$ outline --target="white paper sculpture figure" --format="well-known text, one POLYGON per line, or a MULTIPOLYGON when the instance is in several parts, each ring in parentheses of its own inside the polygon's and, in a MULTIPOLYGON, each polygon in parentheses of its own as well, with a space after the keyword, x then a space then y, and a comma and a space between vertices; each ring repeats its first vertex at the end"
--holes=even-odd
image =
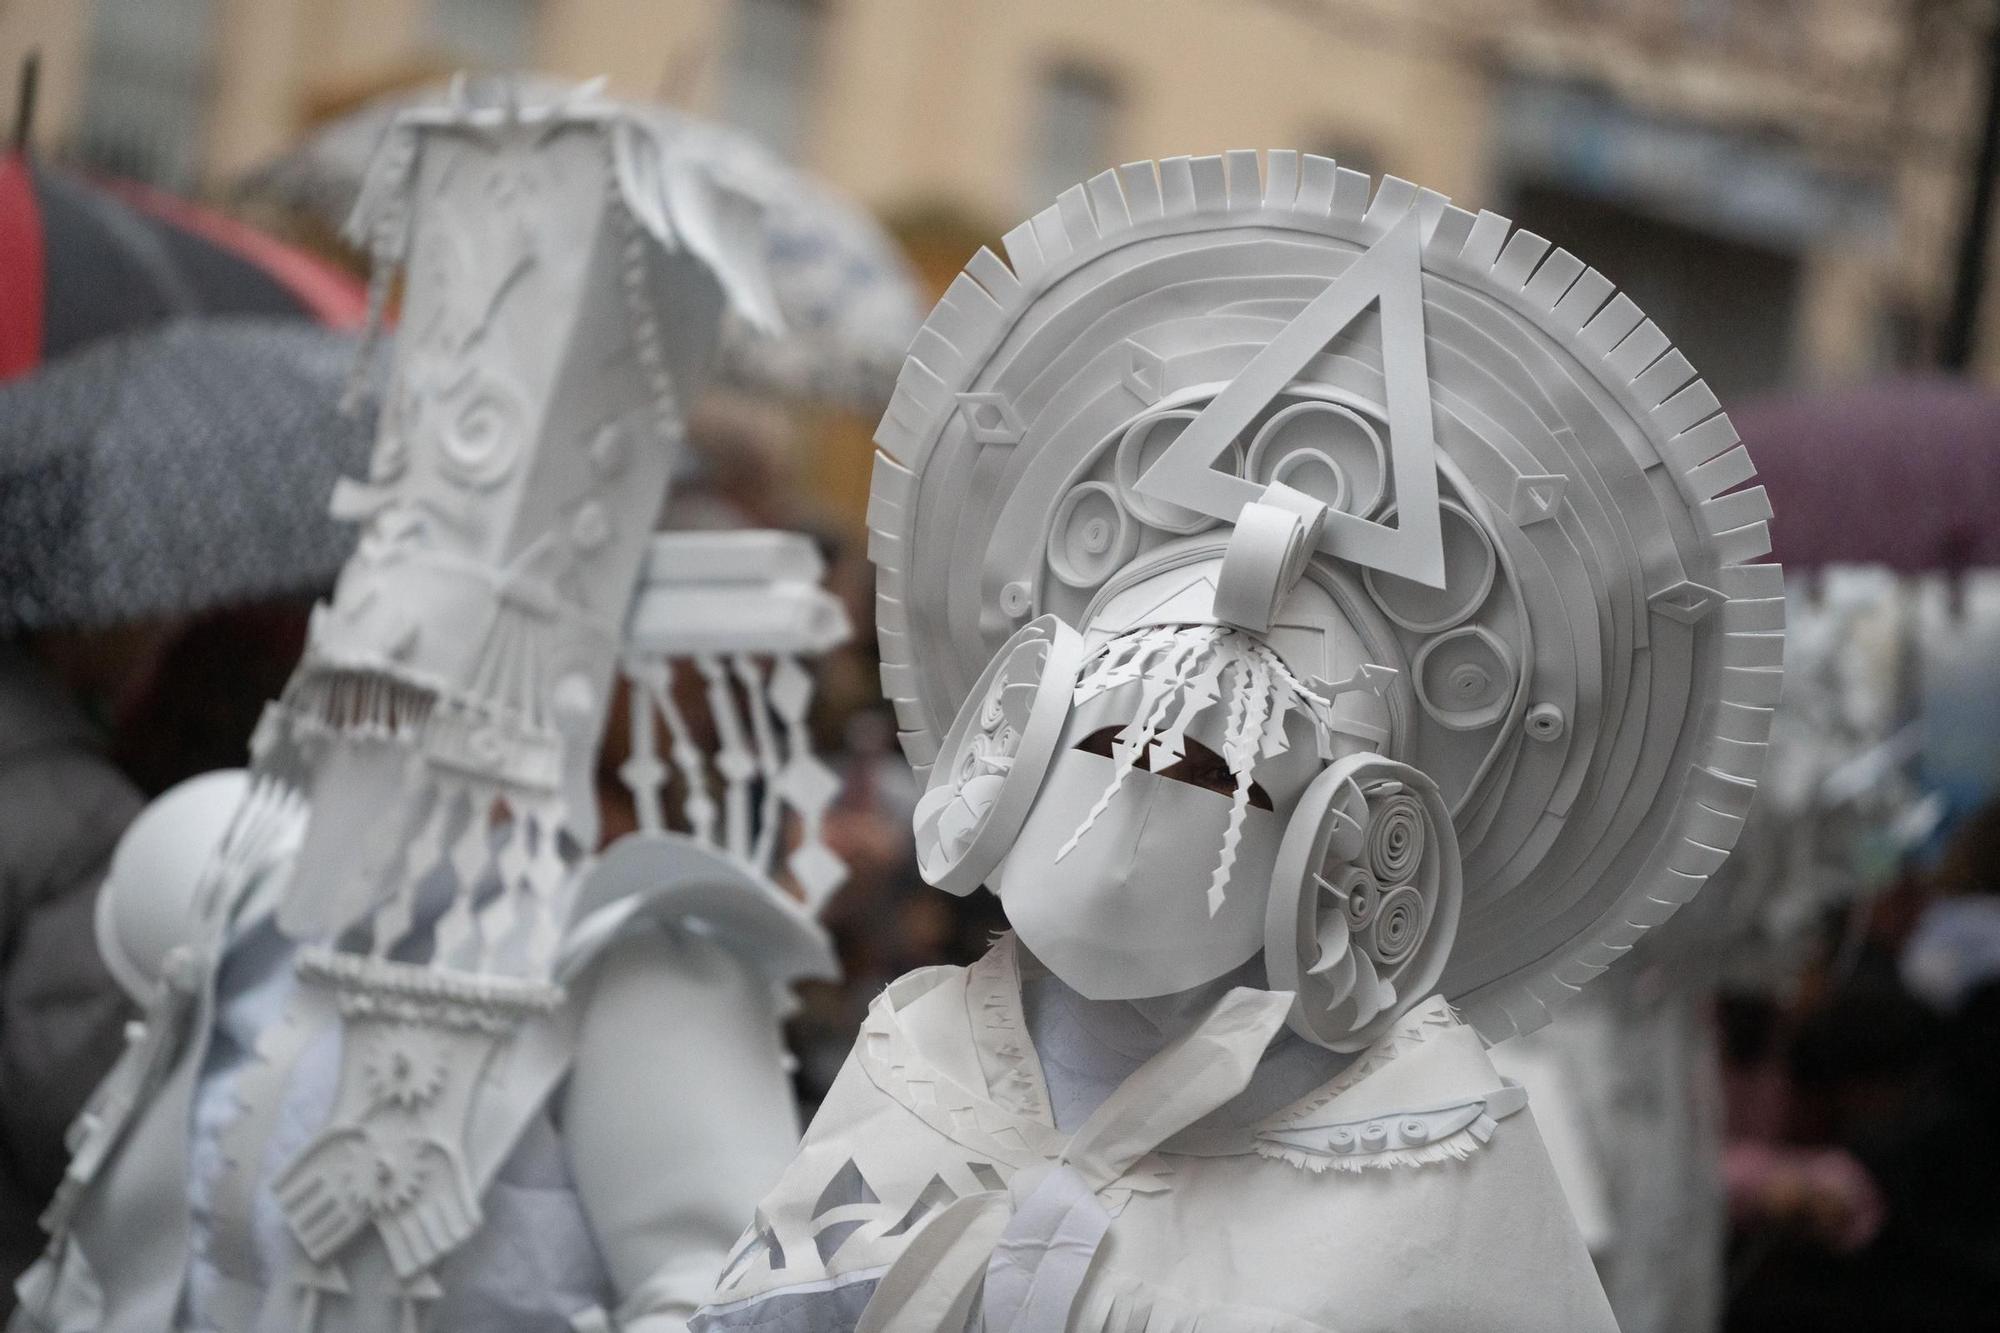
POLYGON ((106 949, 147 1007, 146 1023, 78 1127, 70 1179, 50 1211, 50 1254, 24 1281, 17 1329, 54 1331, 678 1329, 708 1287, 737 1228, 793 1150, 797 1130, 775 1022, 793 979, 834 970, 811 911, 843 874, 818 832, 834 783, 807 745, 808 660, 846 634, 809 543, 789 534, 654 536, 670 463, 725 306, 770 321, 758 270, 758 202, 604 102, 582 95, 551 107, 458 106, 406 116, 379 159, 356 223, 376 249, 378 294, 400 269, 407 279, 391 387, 369 476, 335 496, 363 533, 330 601, 316 610, 304 660, 259 729, 240 801, 218 803, 213 777, 139 820, 100 922, 106 949), (596 750, 619 670, 634 687, 632 786, 642 828, 596 858, 596 750), (691 724, 672 686, 689 673, 706 684, 704 712, 691 724), (666 714, 674 781, 655 759, 655 711, 666 714), (782 869, 807 892, 801 904, 773 882, 782 869))
POLYGON ((914 817, 923 873, 948 891, 994 890, 1015 929, 979 964, 906 976, 876 1001, 850 1061, 694 1324, 700 1330, 1212 1330, 1611 1329, 1610 1315, 1520 1090, 1494 1074, 1484 1043, 1531 1027, 1689 897, 1727 853, 1750 798, 1779 681, 1783 591, 1767 554, 1765 498, 1714 397, 1652 322, 1568 252, 1397 179, 1371 182, 1320 157, 1247 153, 1129 165, 1069 191, 955 280, 917 338, 880 432, 871 517, 885 686, 928 789, 914 817))

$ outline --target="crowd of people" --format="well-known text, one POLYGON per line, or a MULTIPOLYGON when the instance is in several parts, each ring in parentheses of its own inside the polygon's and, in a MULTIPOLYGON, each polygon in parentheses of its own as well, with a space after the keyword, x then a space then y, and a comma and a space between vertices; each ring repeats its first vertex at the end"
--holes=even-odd
MULTIPOLYGON (((1950 1331, 1986 1327, 2000 1296, 2000 877, 2000 802, 1968 809, 1858 890, 1828 896, 1804 931, 1805 961, 1763 984, 1648 988, 1640 968, 1617 994, 1619 1004, 1689 1004, 1693 1081, 1704 1076, 1701 1053, 1720 1048, 1717 1149, 1690 1167, 1726 1202, 1728 1236, 1712 1267, 1722 1288, 1713 1302, 1639 1301, 1661 1321, 1626 1333, 1701 1333, 1684 1320, 1715 1308, 1728 1332, 1777 1329, 1950 1331)), ((0 1281, 8 1286, 44 1246, 38 1219, 62 1178, 67 1130, 123 1044, 131 1007, 92 947, 95 898, 119 836, 151 797, 200 772, 242 765, 258 717, 297 662, 318 588, 278 598, 222 598, 184 613, 79 629, 55 625, 0 636, 0 1281)), ((783 528, 813 534, 855 633, 820 663, 812 730, 840 782, 822 831, 848 877, 820 915, 839 952, 842 980, 803 985, 787 1029, 798 1099, 808 1119, 846 1060, 871 1003, 891 981, 929 963, 974 963, 1006 924, 992 895, 937 893, 920 876, 911 824, 920 793, 878 686, 873 579, 862 537, 810 495, 797 462, 810 448, 790 407, 733 390, 714 395, 696 415, 660 526, 667 529, 783 528)), ((637 822, 620 770, 630 755, 626 712, 615 705, 597 773, 604 843, 637 822)), ((1716 883, 1686 911, 1694 919, 1723 912, 1742 879, 1716 883)), ((1610 1173, 1608 1191, 1644 1189, 1643 1175, 1610 1173)), ((704 726, 704 702, 692 694, 680 702, 697 732, 704 726)), ((1610 1198, 1610 1211, 1647 1209, 1646 1197, 1610 1198)), ((1628 1283, 1606 1280, 1616 1306, 1628 1283)))
MULTIPOLYGON (((1974 1329, 2000 1298, 2000 1005, 2000 802, 1963 817, 1938 856, 1910 859, 1881 894, 1820 921, 1798 981, 1779 990, 1728 990, 1706 1016, 1721 1037, 1726 1138, 1715 1172, 1730 1204, 1724 1302, 1727 1329, 1974 1329)), ((257 714, 295 661, 312 598, 296 597, 93 634, 45 633, 6 644, 0 670, 0 1089, 0 1246, 15 1273, 41 1248, 35 1219, 60 1178, 65 1128, 118 1048, 127 1005, 79 929, 119 833, 149 797, 196 773, 239 764, 257 714)), ((815 729, 842 782, 825 830, 851 876, 823 914, 844 966, 840 984, 806 984, 788 1028, 801 1104, 809 1111, 827 1091, 873 998, 890 981, 923 964, 973 961, 1004 923, 991 896, 947 897, 919 878, 909 825, 918 790, 895 742, 893 719, 871 687, 875 671, 866 567, 857 543, 817 514, 791 474, 784 413, 725 404, 701 417, 688 470, 664 519, 669 526, 788 525, 816 532, 858 632, 824 664, 815 729)), ((603 759, 607 838, 621 831, 615 745, 603 759)))

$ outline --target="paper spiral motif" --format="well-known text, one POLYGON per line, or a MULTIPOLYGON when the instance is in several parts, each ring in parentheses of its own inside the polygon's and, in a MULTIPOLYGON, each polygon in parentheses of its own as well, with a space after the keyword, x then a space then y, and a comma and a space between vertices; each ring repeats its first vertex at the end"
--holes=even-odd
POLYGON ((1126 512, 1115 489, 1104 482, 1086 481, 1072 487, 1056 510, 1048 540, 1047 552, 1050 569, 1061 582, 1076 588, 1094 588, 1130 559, 1137 547, 1139 531, 1126 512))
POLYGON ((982 732, 970 738, 959 759, 957 774, 957 779, 961 786, 991 769, 991 761, 997 750, 991 735, 982 732))
POLYGON ((1381 896, 1368 937, 1367 948, 1374 960, 1384 967, 1392 967, 1407 961, 1423 937, 1425 911, 1423 895, 1414 886, 1402 885, 1386 891, 1381 896))
POLYGON ((1403 793, 1389 796, 1371 809, 1366 838, 1366 851, 1370 871, 1381 884, 1390 885, 1403 883, 1413 875, 1424 853, 1424 814, 1420 804, 1413 796, 1403 793))
POLYGON ((1463 507, 1450 501, 1440 502, 1441 533, 1446 571, 1445 587, 1437 588, 1375 569, 1364 570, 1363 582, 1379 607, 1392 621, 1414 633, 1426 634, 1448 629, 1468 619, 1482 606, 1493 589, 1498 568, 1498 555, 1489 534, 1463 507))
POLYGON ((1341 886, 1344 892, 1343 906, 1347 922, 1351 929, 1358 931, 1367 928, 1375 918, 1379 889, 1375 881, 1365 872, 1356 869, 1341 877, 1341 886))
POLYGON ((485 380, 475 385, 462 403, 447 408, 448 417, 439 436, 441 465, 446 474, 462 484, 482 489, 497 485, 512 472, 521 456, 526 437, 521 425, 521 407, 508 390, 495 381, 485 380))
MULTIPOLYGON (((1151 527, 1176 535, 1194 534, 1215 526, 1217 521, 1197 511, 1150 498, 1137 490, 1138 479, 1151 467, 1196 416, 1201 403, 1193 407, 1155 413, 1144 416, 1127 427, 1119 441, 1114 458, 1114 473, 1118 495, 1134 517, 1151 527)), ((1216 465, 1218 470, 1241 473, 1243 460, 1241 445, 1234 441, 1216 465)))
POLYGON ((1413 662, 1413 681, 1420 703, 1435 721, 1454 730, 1473 730, 1493 724, 1507 713, 1518 679, 1513 653, 1501 638, 1483 626, 1470 624, 1433 637, 1420 648, 1413 662))
POLYGON ((1455 937, 1463 883, 1451 816, 1435 783, 1415 768, 1375 755, 1358 753, 1333 762, 1302 795, 1281 842, 1266 913, 1265 963, 1274 989, 1293 991, 1297 998, 1288 1022, 1295 1032, 1330 1050, 1360 1051, 1402 1013, 1434 991, 1455 937))
POLYGON ((1364 517, 1378 507, 1384 495, 1387 473, 1386 454, 1379 431, 1368 420, 1344 405, 1318 400, 1293 402, 1272 415, 1257 433, 1249 450, 1246 475, 1259 482, 1282 482, 1321 501, 1332 509, 1364 517))

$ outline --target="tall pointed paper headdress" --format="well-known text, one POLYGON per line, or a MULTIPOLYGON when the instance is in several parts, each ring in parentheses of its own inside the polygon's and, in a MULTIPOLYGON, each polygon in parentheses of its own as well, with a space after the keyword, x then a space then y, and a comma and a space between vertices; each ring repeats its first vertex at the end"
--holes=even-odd
POLYGON ((1009 263, 982 249, 919 332, 879 433, 871 515, 884 678, 913 764, 928 769, 958 708, 1002 643, 1035 618, 1050 614, 1096 643, 1133 625, 1216 617, 1217 584, 1238 516, 1279 482, 1326 505, 1313 550, 1265 636, 1301 678, 1349 688, 1334 709, 1381 754, 1435 777, 1455 829, 1464 871, 1463 913, 1440 986, 1493 1039, 1529 1027, 1691 896, 1732 845, 1755 784, 1780 677, 1783 607, 1779 569, 1766 563, 1768 503, 1715 397, 1657 327, 1605 277, 1541 238, 1393 177, 1372 182, 1321 157, 1272 151, 1132 164, 1093 178, 1005 237, 1009 263))
POLYGON ((259 792, 309 795, 311 821, 278 920, 295 938, 472 973, 500 971, 545 984, 569 910, 572 864, 596 839, 595 757, 636 583, 648 553, 687 406, 703 382, 724 309, 769 328, 777 317, 761 264, 758 197, 586 86, 556 101, 523 106, 504 85, 498 98, 402 112, 372 165, 351 229, 376 259, 376 307, 398 274, 406 281, 388 393, 369 475, 336 491, 335 513, 362 522, 362 537, 331 598, 315 611, 305 657, 255 743, 259 792), (451 896, 426 945, 427 893, 451 896))

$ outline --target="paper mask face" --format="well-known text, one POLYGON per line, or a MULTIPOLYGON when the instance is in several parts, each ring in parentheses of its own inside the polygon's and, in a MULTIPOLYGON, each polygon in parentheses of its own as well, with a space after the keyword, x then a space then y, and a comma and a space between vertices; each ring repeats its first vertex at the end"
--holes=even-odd
POLYGON ((1177 993, 1222 976, 1248 961, 1263 945, 1266 898, 1285 817, 1320 765, 1310 723, 1295 714, 1285 727, 1289 746, 1256 764, 1250 807, 1242 815, 1226 889, 1212 912, 1209 890, 1231 823, 1233 782, 1222 760, 1229 709, 1217 703, 1191 723, 1182 759, 1154 756, 1156 772, 1135 766, 1113 789, 1117 760, 1079 745, 1101 747, 1103 733, 1131 723, 1144 694, 1136 681, 1099 694, 1073 708, 1054 760, 1025 824, 992 883, 1020 940, 1061 980, 1091 1000, 1132 999, 1177 993), (1079 835, 1079 826, 1109 790, 1109 800, 1079 835))

